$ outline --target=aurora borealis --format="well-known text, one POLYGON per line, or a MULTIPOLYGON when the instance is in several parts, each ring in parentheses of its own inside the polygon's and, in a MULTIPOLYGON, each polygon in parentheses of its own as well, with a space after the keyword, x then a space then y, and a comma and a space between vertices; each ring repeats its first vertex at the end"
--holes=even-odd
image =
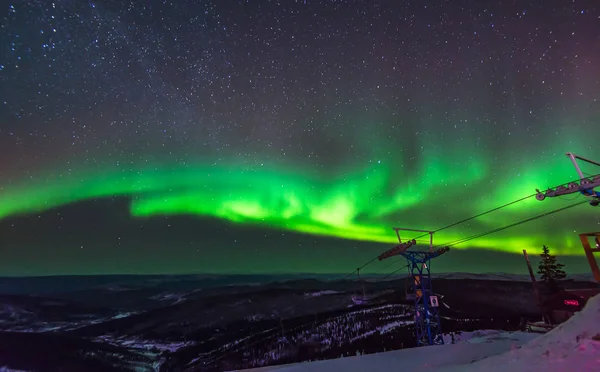
MULTIPOLYGON (((149 5, 103 1, 81 3, 61 2, 16 3, 3 9, 0 59, 1 103, 0 110, 0 246, 3 257, 0 273, 205 272, 350 272, 396 241, 392 226, 433 230, 545 189, 578 178, 565 152, 570 151, 599 161, 600 92, 600 6, 594 1, 496 1, 416 2, 293 1, 278 3, 251 1, 154 2, 149 5)), ((487 262, 486 271, 511 270, 505 258, 546 244, 562 255, 582 255, 577 233, 600 230, 600 209, 584 205, 452 247, 499 261, 497 270, 487 262)), ((442 244, 504 226, 584 199, 575 195, 538 202, 535 197, 435 234, 435 244, 442 244)), ((600 173, 598 166, 582 165, 588 175, 600 173)), ((483 270, 471 261, 463 270, 483 270)))

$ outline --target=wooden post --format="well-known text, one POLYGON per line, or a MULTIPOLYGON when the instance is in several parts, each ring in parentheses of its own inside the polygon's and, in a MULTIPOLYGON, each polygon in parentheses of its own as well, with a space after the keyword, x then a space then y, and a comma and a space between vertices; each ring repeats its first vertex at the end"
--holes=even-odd
POLYGON ((537 304, 540 305, 540 297, 535 276, 534 275, 528 255, 525 249, 523 249, 523 253, 525 258, 528 269, 532 283, 532 285, 535 295, 537 304))
MULTIPOLYGON (((363 297, 362 299, 364 302, 366 297, 364 284, 363 282, 362 287, 363 297)), ((360 282, 360 268, 357 268, 357 277, 360 282)))

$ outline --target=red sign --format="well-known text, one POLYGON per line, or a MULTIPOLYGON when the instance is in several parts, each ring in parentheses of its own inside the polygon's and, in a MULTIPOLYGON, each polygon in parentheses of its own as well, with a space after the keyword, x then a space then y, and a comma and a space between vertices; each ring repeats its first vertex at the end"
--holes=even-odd
POLYGON ((575 306, 579 306, 579 304, 577 300, 564 300, 564 304, 566 305, 575 306))

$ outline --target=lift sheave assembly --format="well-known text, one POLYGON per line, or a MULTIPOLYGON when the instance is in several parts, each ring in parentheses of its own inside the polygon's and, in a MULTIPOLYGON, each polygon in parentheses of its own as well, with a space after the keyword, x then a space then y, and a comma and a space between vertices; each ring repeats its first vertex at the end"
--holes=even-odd
POLYGON ((580 160, 600 167, 600 163, 577 155, 570 152, 566 154, 570 159, 574 166, 579 177, 579 184, 576 182, 571 182, 566 185, 561 185, 554 189, 548 189, 547 191, 543 192, 537 189, 536 199, 540 201, 544 200, 547 197, 555 197, 579 192, 586 197, 590 198, 590 205, 595 206, 600 205, 600 191, 596 191, 595 188, 600 188, 600 174, 596 174, 595 176, 586 177, 581 170, 576 160, 580 160))

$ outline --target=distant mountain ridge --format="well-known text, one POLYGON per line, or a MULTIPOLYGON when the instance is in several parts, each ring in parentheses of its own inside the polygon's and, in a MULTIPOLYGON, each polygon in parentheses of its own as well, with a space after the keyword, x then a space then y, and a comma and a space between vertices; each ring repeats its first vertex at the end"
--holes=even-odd
MULTIPOLYGON (((49 294, 112 288, 128 288, 132 287, 145 288, 175 284, 179 286, 194 288, 210 288, 235 285, 254 285, 302 280, 315 280, 324 282, 346 280, 357 280, 356 276, 348 279, 339 274, 251 274, 245 275, 189 274, 187 275, 102 275, 18 277, 0 277, 0 294, 51 295, 49 294)), ((512 281, 530 281, 529 276, 524 274, 498 273, 478 273, 455 272, 451 273, 438 273, 432 274, 432 278, 445 279, 499 280, 512 281)), ((368 281, 393 280, 405 277, 405 274, 390 276, 386 274, 363 274, 359 279, 368 281)), ((591 273, 568 275, 568 280, 595 282, 591 273)))

